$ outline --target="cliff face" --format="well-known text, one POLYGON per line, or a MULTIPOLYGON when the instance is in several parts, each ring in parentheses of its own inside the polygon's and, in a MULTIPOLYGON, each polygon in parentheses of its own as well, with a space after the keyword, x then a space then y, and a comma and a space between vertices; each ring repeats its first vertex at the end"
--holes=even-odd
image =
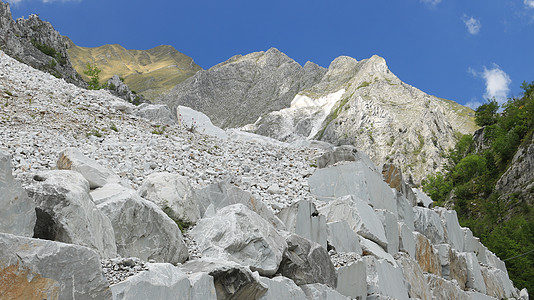
POLYGON ((312 63, 308 63, 303 67, 277 49, 272 48, 266 52, 257 52, 242 56, 235 56, 226 61, 207 70, 201 71, 178 85, 160 100, 167 103, 174 109, 180 105, 187 106, 207 114, 215 125, 222 127, 239 127, 255 121, 264 114, 288 107, 291 101, 300 90, 310 87, 320 80, 326 70, 312 63))
POLYGON ((495 191, 500 194, 500 198, 508 202, 512 209, 508 213, 514 214, 512 213, 522 210, 526 207, 531 207, 534 203, 534 137, 531 137, 530 140, 521 145, 514 156, 511 164, 496 184, 495 191))
POLYGON ((202 68, 195 64, 193 59, 179 52, 171 46, 163 45, 147 50, 128 50, 121 46, 116 44, 103 46, 92 48, 76 46, 74 43, 70 42, 70 47, 68 51, 74 67, 82 76, 87 63, 93 64, 103 71, 100 74, 101 83, 103 83, 114 75, 119 75, 130 88, 146 98, 152 100, 165 93, 178 84, 188 78, 192 76, 202 68))
POLYGON ((86 87, 85 83, 71 65, 70 59, 67 52, 68 44, 68 39, 60 35, 49 22, 42 21, 37 15, 30 15, 27 19, 21 18, 14 21, 11 14, 10 8, 8 3, 0 2, 0 48, 7 54, 18 60, 35 68, 44 71, 81 87, 86 87))

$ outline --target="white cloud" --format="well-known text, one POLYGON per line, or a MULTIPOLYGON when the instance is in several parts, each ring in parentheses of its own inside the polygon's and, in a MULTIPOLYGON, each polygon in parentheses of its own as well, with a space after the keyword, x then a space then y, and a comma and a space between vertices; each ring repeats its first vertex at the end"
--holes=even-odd
POLYGON ((468 107, 469 107, 474 110, 475 110, 481 105, 483 104, 479 101, 475 99, 477 98, 474 98, 472 99, 464 105, 468 107))
MULTIPOLYGON (((433 7, 437 6, 442 0, 421 0, 419 1, 433 7)), ((530 1, 534 1, 534 0, 530 0, 530 1)))
POLYGON ((534 8, 534 0, 524 0, 524 4, 529 8, 534 8))
POLYGON ((484 96, 490 99, 494 98, 500 103, 506 102, 508 94, 510 90, 509 86, 511 82, 511 80, 507 73, 500 69, 498 65, 494 64, 492 69, 483 68, 482 76, 486 81, 486 92, 484 96))
POLYGON ((7 0, 7 2, 9 2, 11 4, 15 4, 15 5, 22 1, 23 0, 7 0))
POLYGON ((467 28, 469 33, 472 35, 475 35, 479 33, 481 26, 481 22, 473 17, 467 17, 465 14, 463 20, 467 28))
MULTIPOLYGON (((473 76, 481 78, 485 80, 486 90, 483 97, 487 99, 492 99, 494 98, 501 104, 507 101, 507 98, 510 91, 509 87, 512 82, 508 74, 501 69, 497 64, 493 64, 491 69, 484 67, 484 70, 482 72, 478 72, 469 66, 467 72, 473 76)), ((471 106, 482 104, 474 99, 470 99, 472 100, 465 105, 474 108, 471 106)))

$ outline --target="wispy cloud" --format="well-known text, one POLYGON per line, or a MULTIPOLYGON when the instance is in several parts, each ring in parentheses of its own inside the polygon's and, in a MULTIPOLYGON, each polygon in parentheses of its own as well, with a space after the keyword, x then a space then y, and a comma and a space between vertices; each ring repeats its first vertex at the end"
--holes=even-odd
POLYGON ((468 107, 469 107, 474 110, 475 110, 481 105, 483 104, 475 98, 472 99, 464 105, 468 107))
POLYGON ((463 20, 463 21, 467 28, 469 33, 472 35, 475 35, 479 33, 481 26, 481 22, 473 17, 469 17, 466 15, 464 15, 463 20))
MULTIPOLYGON (((497 64, 493 64, 491 68, 484 67, 483 72, 478 72, 472 68, 468 68, 467 72, 476 77, 481 78, 485 80, 486 90, 483 97, 487 99, 493 99, 497 100, 501 104, 507 101, 507 98, 510 91, 510 85, 512 81, 507 73, 502 70, 497 64)), ((466 106, 470 106, 469 103, 474 104, 473 105, 477 103, 476 99, 472 99, 466 106)))
MULTIPOLYGON (((421 2, 428 5, 432 7, 436 7, 442 0, 420 0, 420 2, 421 2)), ((534 1, 534 0, 530 0, 530 1, 534 1)))
POLYGON ((529 8, 534 8, 534 0, 524 0, 524 4, 529 8))

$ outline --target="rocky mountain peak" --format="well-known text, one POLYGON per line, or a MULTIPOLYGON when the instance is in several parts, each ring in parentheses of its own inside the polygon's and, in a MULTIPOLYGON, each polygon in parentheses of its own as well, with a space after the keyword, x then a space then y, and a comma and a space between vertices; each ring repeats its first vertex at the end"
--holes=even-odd
POLYGON ((0 1, 0 48, 7 54, 31 66, 49 73, 56 77, 65 79, 66 81, 82 87, 86 87, 86 84, 74 69, 71 64, 67 49, 69 45, 68 40, 57 32, 50 23, 42 20, 35 14, 30 15, 27 19, 20 18, 13 22, 9 4, 0 1))
POLYGON ((243 56, 236 56, 207 70, 200 71, 192 77, 176 86, 170 93, 162 97, 160 101, 167 103, 174 111, 179 105, 187 106, 200 111, 210 116, 214 124, 221 127, 238 127, 255 121, 263 114, 289 106, 291 101, 298 92, 313 85, 323 77, 324 69, 309 64, 306 70, 295 61, 275 48, 271 48, 267 51, 254 52, 243 56))

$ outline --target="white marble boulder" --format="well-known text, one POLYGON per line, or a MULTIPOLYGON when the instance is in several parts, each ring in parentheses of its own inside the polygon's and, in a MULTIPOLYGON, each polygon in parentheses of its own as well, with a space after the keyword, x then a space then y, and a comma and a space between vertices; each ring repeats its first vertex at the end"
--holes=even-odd
POLYGON ((432 244, 439 244, 446 243, 446 232, 444 228, 439 215, 433 210, 428 208, 422 207, 414 207, 415 219, 415 230, 420 233, 426 236, 430 240, 432 244))
POLYGON ((156 204, 174 220, 178 220, 189 223, 195 223, 200 217, 200 211, 198 207, 196 193, 189 183, 188 179, 178 174, 173 174, 166 172, 159 172, 148 175, 144 180, 138 190, 140 196, 156 204))
POLYGON ((385 233, 387 240, 387 244, 386 251, 392 255, 396 254, 399 250, 399 234, 398 221, 397 216, 390 212, 382 209, 378 209, 374 211, 378 217, 383 225, 385 233))
POLYGON ((362 254, 362 248, 361 248, 358 236, 350 227, 348 223, 344 220, 327 223, 327 236, 328 244, 332 246, 338 252, 352 252, 356 253, 360 255, 362 254))
POLYGON ((8 233, 23 236, 33 237, 34 231, 34 227, 36 222, 35 203, 28 197, 27 193, 22 187, 20 183, 13 178, 12 173, 12 169, 11 156, 6 151, 0 150, 0 232, 8 233))
POLYGON ((461 255, 465 256, 467 265, 467 281, 466 286, 477 291, 486 294, 486 287, 476 255, 477 254, 471 253, 461 253, 461 255))
POLYGON ((2 299, 111 299, 111 294, 108 282, 103 274, 99 256, 95 251, 82 246, 0 233, 0 294, 2 299))
POLYGON ((423 235, 418 232, 413 232, 416 243, 416 252, 415 259, 419 264, 423 272, 435 274, 442 277, 442 270, 441 263, 438 251, 431 243, 429 239, 423 235))
POLYGON ((293 280, 298 286, 302 285, 316 283, 326 284, 332 288, 335 288, 337 284, 337 277, 335 268, 326 249, 319 244, 294 234, 290 234, 286 239, 288 247, 283 256, 278 273, 293 280))
POLYGON ((432 291, 433 299, 450 299, 467 300, 471 300, 470 296, 463 290, 461 289, 455 281, 450 281, 438 276, 433 274, 425 273, 425 275, 428 285, 432 291))
POLYGON ((385 249, 387 248, 387 244, 388 242, 383 225, 373 209, 367 203, 352 195, 348 195, 329 202, 329 203, 319 209, 320 214, 325 215, 328 223, 342 220, 346 220, 353 231, 366 238, 375 242, 385 249))
POLYGON ((204 272, 213 277, 213 281, 216 293, 216 298, 219 300, 248 299, 252 300, 259 299, 266 294, 269 286, 262 282, 258 272, 253 272, 248 268, 231 261, 216 260, 208 258, 189 261, 181 266, 180 269, 187 274, 193 273, 204 272))
POLYGON ((41 172, 35 175, 32 182, 27 188, 28 194, 36 204, 37 220, 34 231, 34 237, 68 243, 76 244, 92 248, 103 258, 110 258, 116 256, 117 250, 113 227, 108 217, 99 210, 89 194, 89 185, 86 179, 76 172, 65 170, 52 170, 41 172))
POLYGON ((338 162, 345 161, 356 161, 360 159, 359 151, 354 147, 349 145, 344 145, 342 146, 336 147, 332 150, 326 152, 320 156, 316 159, 316 163, 318 168, 324 168, 328 166, 333 165, 338 162))
POLYGON ((77 148, 68 148, 60 153, 56 166, 60 170, 71 170, 80 173, 89 183, 91 189, 101 187, 108 183, 121 183, 121 178, 109 169, 103 166, 96 161, 86 156, 77 148))
POLYGON ((213 282, 213 278, 205 273, 196 273, 189 276, 181 270, 171 264, 165 263, 153 263, 148 265, 148 270, 127 278, 126 280, 110 286, 114 299, 142 300, 147 299, 174 299, 203 300, 216 299, 216 294, 213 282))
POLYGON ((399 234, 399 251, 405 252, 409 254, 412 258, 415 258, 416 248, 416 243, 413 232, 406 224, 402 222, 398 222, 399 234))
POLYGON ((301 288, 304 292, 308 300, 349 300, 350 298, 342 294, 328 286, 323 284, 316 283, 312 284, 301 285, 301 288))
POLYGON ((281 276, 276 276, 271 279, 264 277, 260 277, 260 281, 268 287, 267 292, 259 300, 282 300, 280 299, 289 300, 308 300, 305 294, 300 287, 295 284, 291 279, 281 276))
POLYGON ((343 196, 352 195, 370 204, 375 208, 388 210, 397 215, 397 208, 395 196, 392 190, 384 181, 381 174, 374 168, 367 165, 364 161, 360 160, 361 161, 341 163, 325 168, 316 170, 308 180, 311 193, 317 196, 320 200, 327 201, 331 201, 343 196))
POLYGON ((198 201, 198 205, 202 218, 206 215, 213 215, 220 209, 230 205, 239 203, 243 204, 269 222, 279 230, 285 230, 285 226, 279 218, 275 216, 271 209, 265 205, 262 201, 254 198, 251 193, 243 190, 225 181, 222 181, 218 183, 209 185, 196 191, 198 201))
POLYGON ((110 219, 114 231, 118 254, 124 257, 137 257, 147 261, 151 258, 157 262, 166 262, 174 264, 184 262, 188 257, 188 250, 184 242, 181 232, 176 223, 172 220, 155 204, 139 197, 136 191, 118 184, 109 184, 91 192, 99 210, 110 219))
POLYGON ((421 190, 416 188, 414 188, 412 189, 416 197, 416 200, 417 206, 428 208, 432 208, 433 206, 433 200, 421 190))
POLYGON ((366 264, 364 260, 359 260, 349 263, 348 265, 340 267, 337 271, 338 275, 338 278, 336 291, 352 299, 365 299, 367 295, 367 277, 366 264))
POLYGON ((402 269, 399 267, 394 265, 383 259, 378 259, 373 256, 364 256, 363 259, 366 263, 367 279, 367 292, 368 296, 375 295, 379 295, 401 300, 407 300, 409 299, 407 286, 404 280, 402 269))
POLYGON ((452 210, 448 210, 440 207, 436 209, 436 211, 440 217, 444 228, 447 234, 446 233, 447 238, 447 242, 451 245, 453 249, 462 252, 464 248, 465 239, 466 239, 464 230, 461 228, 458 220, 456 211, 452 210))
POLYGON ((285 224, 287 230, 298 235, 320 244, 326 248, 327 246, 327 236, 326 219, 324 215, 320 215, 312 201, 300 200, 287 207, 283 208, 276 216, 285 224))
POLYGON ((418 263, 410 256, 406 253, 399 253, 395 255, 395 259, 397 263, 402 269, 403 274, 406 281, 409 285, 408 293, 411 298, 415 298, 423 300, 432 300, 432 293, 429 287, 426 279, 418 263))
POLYGON ((214 216, 201 219, 197 224, 190 232, 196 241, 203 256, 216 259, 230 260, 245 266, 249 266, 253 271, 258 271, 261 275, 268 276, 273 275, 278 269, 282 260, 282 256, 287 247, 287 244, 283 236, 279 234, 275 228, 265 220, 242 204, 233 204, 219 210, 214 216))

